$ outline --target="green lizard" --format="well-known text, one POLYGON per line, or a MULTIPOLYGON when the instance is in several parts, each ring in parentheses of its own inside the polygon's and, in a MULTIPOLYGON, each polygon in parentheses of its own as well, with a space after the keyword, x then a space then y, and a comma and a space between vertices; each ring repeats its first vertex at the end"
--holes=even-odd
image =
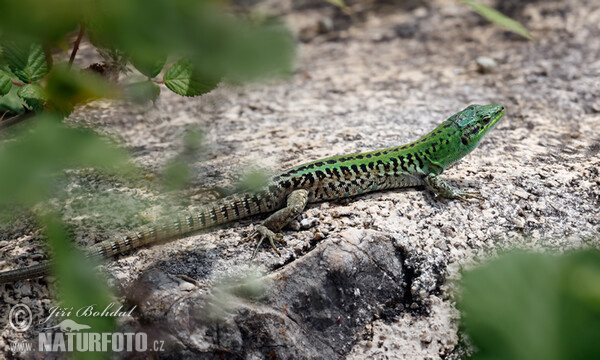
MULTIPOLYGON (((443 170, 472 151, 487 132, 492 129, 505 112, 504 105, 472 105, 452 116, 428 134, 416 141, 402 146, 362 153, 332 157, 303 164, 285 171, 269 179, 266 185, 259 191, 230 195, 174 217, 139 229, 92 246, 88 253, 90 257, 107 258, 146 245, 217 225, 263 213, 274 212, 244 240, 258 239, 258 244, 253 253, 252 258, 265 238, 277 253, 274 241, 283 241, 278 232, 300 214, 308 203, 348 197, 379 190, 427 185, 435 193, 445 198, 456 199, 468 202, 469 198, 484 200, 476 190, 463 190, 452 187, 439 176, 443 170)), ((0 273, 0 283, 10 282, 42 276, 48 273, 49 261, 29 267, 0 273)))

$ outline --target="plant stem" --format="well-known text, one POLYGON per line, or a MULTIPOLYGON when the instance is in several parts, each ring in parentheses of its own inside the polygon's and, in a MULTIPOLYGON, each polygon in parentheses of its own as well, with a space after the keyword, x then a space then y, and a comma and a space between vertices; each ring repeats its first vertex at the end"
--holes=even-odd
POLYGON ((12 80, 12 83, 17 86, 21 87, 25 86, 25 84, 14 80, 12 80))
POLYGON ((85 25, 82 23, 80 23, 80 27, 78 35, 74 43, 73 47, 68 64, 69 68, 71 67, 73 63, 81 41, 85 33, 85 25))

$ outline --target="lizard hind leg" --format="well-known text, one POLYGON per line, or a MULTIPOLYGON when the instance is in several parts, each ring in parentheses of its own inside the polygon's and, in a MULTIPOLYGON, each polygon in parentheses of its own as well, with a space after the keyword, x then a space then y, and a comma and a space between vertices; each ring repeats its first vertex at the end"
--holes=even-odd
POLYGON ((292 192, 287 198, 287 203, 285 207, 272 214, 259 225, 256 228, 243 242, 249 241, 255 238, 258 238, 258 243, 252 255, 251 259, 253 259, 258 249, 264 240, 267 239, 277 254, 280 254, 275 245, 274 241, 285 243, 281 234, 276 233, 288 224, 303 211, 308 201, 309 192, 303 188, 292 192))

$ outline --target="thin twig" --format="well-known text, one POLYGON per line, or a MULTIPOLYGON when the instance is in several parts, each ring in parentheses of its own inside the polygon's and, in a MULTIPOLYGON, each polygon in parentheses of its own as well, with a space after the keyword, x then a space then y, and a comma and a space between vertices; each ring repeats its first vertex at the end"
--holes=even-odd
POLYGON ((22 87, 26 85, 26 84, 13 80, 12 79, 12 83, 17 86, 22 87))
POLYGON ((82 23, 80 23, 80 27, 78 35, 74 43, 73 47, 68 64, 69 68, 71 67, 73 63, 81 41, 85 33, 85 25, 82 23))
POLYGON ((31 111, 29 111, 22 114, 11 117, 6 120, 2 121, 0 121, 0 130, 4 130, 4 129, 14 125, 32 117, 35 113, 31 111))

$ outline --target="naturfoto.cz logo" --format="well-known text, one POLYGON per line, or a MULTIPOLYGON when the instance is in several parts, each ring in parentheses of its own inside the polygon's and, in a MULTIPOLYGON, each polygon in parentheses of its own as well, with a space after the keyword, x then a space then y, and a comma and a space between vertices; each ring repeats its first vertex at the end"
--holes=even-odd
MULTIPOLYGON (((112 333, 104 332, 100 333, 94 332, 89 325, 80 320, 76 321, 66 318, 56 325, 42 328, 38 336, 38 346, 30 342, 15 343, 10 345, 13 352, 26 352, 30 351, 51 352, 67 352, 108 351, 117 352, 126 351, 130 352, 163 351, 164 341, 158 340, 149 345, 146 332, 116 332, 112 333)), ((50 309, 50 314, 45 320, 41 321, 39 325, 47 323, 53 317, 58 316, 62 317, 71 316, 82 317, 105 316, 129 316, 135 307, 128 312, 122 311, 122 307, 115 309, 115 304, 111 304, 101 311, 95 310, 93 305, 84 307, 78 310, 55 307, 50 309)), ((17 304, 10 309, 9 316, 9 324, 15 331, 22 332, 27 331, 32 323, 32 313, 28 306, 23 304, 17 304)))

